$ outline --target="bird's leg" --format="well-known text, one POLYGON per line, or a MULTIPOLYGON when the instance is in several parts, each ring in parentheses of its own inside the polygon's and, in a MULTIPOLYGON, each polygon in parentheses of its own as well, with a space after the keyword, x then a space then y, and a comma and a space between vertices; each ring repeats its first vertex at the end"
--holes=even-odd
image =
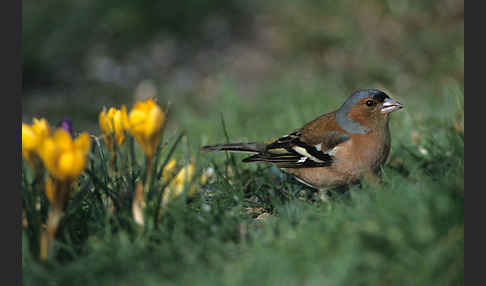
POLYGON ((329 188, 320 188, 319 190, 318 188, 318 193, 319 197, 322 202, 329 203, 330 201, 330 195, 328 193, 329 188))

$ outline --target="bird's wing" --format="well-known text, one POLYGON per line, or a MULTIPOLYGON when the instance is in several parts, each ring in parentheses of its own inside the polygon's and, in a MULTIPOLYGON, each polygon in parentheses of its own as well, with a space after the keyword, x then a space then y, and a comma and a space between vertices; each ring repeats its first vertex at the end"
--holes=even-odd
POLYGON ((304 168, 330 166, 333 160, 334 148, 340 144, 349 140, 349 136, 336 130, 326 132, 320 136, 305 137, 300 130, 280 138, 266 142, 264 151, 244 159, 243 162, 266 162, 273 163, 282 168, 304 168))

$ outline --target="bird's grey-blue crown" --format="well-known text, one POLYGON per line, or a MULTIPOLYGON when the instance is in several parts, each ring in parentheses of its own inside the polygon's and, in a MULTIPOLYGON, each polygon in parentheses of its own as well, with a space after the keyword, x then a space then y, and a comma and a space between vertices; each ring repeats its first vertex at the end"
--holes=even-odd
POLYGON ((337 122, 341 128, 350 133, 355 133, 364 134, 368 129, 367 127, 363 126, 356 122, 348 118, 348 114, 353 106, 365 98, 371 97, 379 102, 383 102, 386 98, 390 98, 384 92, 376 89, 367 89, 363 90, 359 90, 353 93, 344 103, 338 110, 335 115, 337 122))

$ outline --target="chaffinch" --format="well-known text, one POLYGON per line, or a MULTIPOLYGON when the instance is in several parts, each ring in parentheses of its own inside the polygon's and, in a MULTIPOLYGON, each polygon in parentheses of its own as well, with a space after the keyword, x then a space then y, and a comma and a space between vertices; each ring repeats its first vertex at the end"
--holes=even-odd
POLYGON ((373 89, 355 91, 344 103, 340 108, 335 111, 322 115, 295 131, 278 139, 261 142, 221 144, 201 147, 204 151, 248 152, 254 155, 243 159, 243 162, 263 162, 272 163, 286 172, 295 176, 298 181, 321 191, 359 182, 361 178, 366 177, 376 179, 381 166, 385 163, 389 153, 391 140, 388 122, 390 113, 404 107, 398 101, 389 97, 385 92, 373 89))

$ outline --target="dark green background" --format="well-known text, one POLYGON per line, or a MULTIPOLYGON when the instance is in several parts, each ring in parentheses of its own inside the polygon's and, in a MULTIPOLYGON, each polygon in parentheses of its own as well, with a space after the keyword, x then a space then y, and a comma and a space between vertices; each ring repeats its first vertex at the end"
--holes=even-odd
MULTIPOLYGON (((208 186, 216 193, 208 212, 200 201, 174 209, 158 232, 151 234, 150 239, 134 239, 122 230, 114 231, 99 209, 88 207, 71 215, 60 235, 64 254, 47 265, 39 264, 29 252, 24 233, 22 272, 24 285, 381 285, 464 285, 464 1, 376 0, 352 1, 285 0, 253 1, 207 1, 53 0, 39 1, 27 0, 22 2, 23 94, 23 121, 30 123, 33 117, 46 117, 53 126, 64 117, 72 118, 75 131, 88 131, 99 136, 98 114, 103 107, 126 105, 130 108, 136 100, 153 95, 164 108, 170 105, 169 126, 165 139, 185 129, 187 135, 176 155, 197 154, 198 146, 226 140, 220 123, 223 115, 231 141, 257 140, 284 135, 319 115, 337 108, 354 90, 362 88, 381 88, 404 104, 406 108, 393 114, 391 119, 392 149, 382 187, 351 188, 349 201, 337 202, 331 208, 296 199, 281 202, 273 184, 276 170, 237 163, 243 177, 231 188, 220 178, 208 186), (257 223, 244 209, 251 206, 273 210, 273 217, 265 224, 257 223), (246 224, 249 236, 240 234, 246 224)), ((205 154, 198 157, 200 167, 207 167, 210 161, 223 162, 226 155, 205 154)), ((288 182, 290 191, 302 187, 288 182)))

